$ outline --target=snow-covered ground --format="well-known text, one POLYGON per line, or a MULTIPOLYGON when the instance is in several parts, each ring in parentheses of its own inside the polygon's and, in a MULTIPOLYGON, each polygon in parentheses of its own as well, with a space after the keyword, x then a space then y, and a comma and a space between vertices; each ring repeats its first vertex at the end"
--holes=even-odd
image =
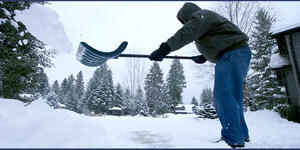
MULTIPOLYGON (((0 148, 97 148, 230 148, 224 142, 216 143, 211 143, 220 137, 220 125, 218 120, 200 119, 193 115, 177 115, 169 114, 164 118, 140 117, 119 117, 113 116, 93 117, 77 114, 67 110, 50 108, 43 100, 38 100, 25 107, 23 103, 17 100, 5 99, 0 99, 0 148)), ((269 111, 259 111, 257 112, 246 112, 246 120, 249 127, 251 139, 250 143, 245 144, 247 148, 300 148, 300 124, 288 121, 279 117, 277 113, 269 111)))
MULTIPOLYGON (((67 110, 50 108, 43 100, 38 100, 25 107, 24 104, 16 100, 0 99, 0 148, 97 148, 154 148, 158 147, 179 148, 229 148, 224 142, 216 143, 211 142, 219 139, 221 127, 218 120, 199 119, 194 115, 177 115, 169 114, 164 118, 140 117, 118 117, 114 116, 92 117, 77 114, 67 110)), ((86 80, 92 75, 93 69, 85 67, 75 60, 75 52, 79 41, 83 40, 79 31, 69 35, 73 29, 64 28, 64 24, 60 20, 60 16, 50 9, 40 5, 33 5, 29 10, 25 10, 21 12, 17 12, 16 20, 23 22, 31 33, 47 44, 47 46, 54 48, 59 52, 66 52, 67 54, 60 53, 53 61, 56 67, 46 70, 52 84, 55 79, 62 79, 66 77, 71 73, 76 74, 82 69, 86 80)), ((269 111, 259 111, 245 113, 249 129, 251 142, 246 144, 246 148, 300 148, 300 124, 294 123, 281 118, 277 113, 269 111)), ((196 83, 193 77, 187 77, 188 83, 190 89, 195 89, 199 92, 199 86, 193 86, 189 83, 196 83)), ((201 85, 210 85, 212 80, 201 77, 205 82, 201 85)), ((209 74, 208 69, 206 70, 201 74, 209 74)))

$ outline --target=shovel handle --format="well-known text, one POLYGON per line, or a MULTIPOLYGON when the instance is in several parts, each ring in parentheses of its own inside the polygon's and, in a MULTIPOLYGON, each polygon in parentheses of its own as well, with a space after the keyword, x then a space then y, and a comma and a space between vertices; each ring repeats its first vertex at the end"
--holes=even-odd
MULTIPOLYGON (((144 58, 148 58, 151 56, 149 55, 132 54, 119 54, 121 55, 114 57, 117 59, 119 57, 129 57, 144 58)), ((166 56, 163 58, 172 59, 193 59, 193 57, 179 56, 166 56)))
MULTIPOLYGON (((196 63, 197 63, 201 64, 197 61, 197 59, 200 55, 198 56, 190 56, 192 57, 186 56, 166 56, 163 58, 170 59, 188 59, 192 60, 196 63)), ((117 59, 119 57, 128 57, 143 58, 148 58, 151 56, 149 55, 133 54, 121 54, 113 58, 117 59)))

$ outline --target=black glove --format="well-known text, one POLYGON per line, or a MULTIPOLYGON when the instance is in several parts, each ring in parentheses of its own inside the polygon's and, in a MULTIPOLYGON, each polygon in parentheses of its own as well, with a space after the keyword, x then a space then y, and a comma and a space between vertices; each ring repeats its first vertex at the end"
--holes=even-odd
POLYGON ((200 55, 193 57, 192 60, 197 63, 202 64, 206 62, 207 60, 203 55, 200 55))
POLYGON ((166 43, 162 43, 159 48, 151 53, 149 58, 152 62, 153 60, 156 61, 162 61, 164 57, 168 55, 171 51, 171 49, 166 43))

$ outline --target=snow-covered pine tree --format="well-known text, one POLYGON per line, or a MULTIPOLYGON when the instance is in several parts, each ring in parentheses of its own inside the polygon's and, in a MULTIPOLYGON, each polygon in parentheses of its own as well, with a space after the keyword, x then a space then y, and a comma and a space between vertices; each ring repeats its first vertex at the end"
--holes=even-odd
POLYGON ((196 98, 195 97, 194 95, 191 102, 191 104, 192 104, 196 106, 200 105, 199 104, 196 98))
POLYGON ((136 96, 134 98, 134 105, 135 103, 134 113, 137 114, 147 115, 148 114, 148 110, 146 102, 144 97, 144 93, 141 87, 138 87, 136 94, 136 96))
POLYGON ((49 57, 51 56, 51 50, 45 48, 45 44, 30 34, 23 23, 15 20, 15 10, 19 10, 21 11, 30 7, 33 2, 25 1, 5 1, 0 3, 0 57, 1 61, 0 65, 1 71, 1 75, 0 82, 2 87, 0 91, 0 95, 6 98, 10 98, 19 99, 23 101, 28 101, 20 96, 22 94, 33 94, 31 93, 25 93, 39 84, 38 78, 35 76, 40 74, 45 67, 51 67, 51 61, 49 57))
POLYGON ((66 94, 67 98, 66 101, 67 101, 66 105, 67 109, 72 110, 70 111, 79 112, 77 111, 78 105, 77 107, 78 103, 76 98, 75 89, 75 77, 74 79, 73 75, 70 75, 68 79, 67 80, 68 84, 67 85, 67 96, 66 94))
POLYGON ((42 70, 38 77, 39 78, 41 78, 38 81, 38 83, 36 87, 33 87, 36 89, 35 92, 40 93, 42 97, 45 97, 50 91, 51 90, 48 78, 45 72, 43 71, 45 70, 42 70))
POLYGON ((133 96, 132 96, 129 88, 126 88, 124 95, 123 108, 128 108, 132 110, 133 108, 134 103, 133 100, 134 100, 133 96))
POLYGON ((50 105, 49 106, 56 108, 58 106, 59 102, 59 98, 57 94, 53 91, 51 90, 48 94, 46 98, 46 103, 50 105))
POLYGON ((211 89, 211 88, 206 87, 206 88, 203 89, 201 94, 200 99, 201 100, 200 105, 207 103, 209 103, 213 102, 213 93, 211 89))
POLYGON ((60 104, 67 105, 68 100, 67 99, 67 95, 69 90, 68 87, 68 82, 66 78, 62 81, 60 88, 59 89, 59 93, 58 95, 60 104))
POLYGON ((105 78, 104 82, 105 92, 106 96, 105 94, 105 100, 106 100, 108 104, 108 108, 110 108, 114 106, 112 105, 115 98, 115 93, 113 79, 112 73, 111 69, 107 66, 107 69, 105 78))
POLYGON ((114 100, 115 95, 114 92, 114 88, 112 76, 112 73, 109 67, 106 63, 105 63, 95 70, 93 77, 90 80, 88 84, 87 95, 86 93, 87 101, 87 105, 90 111, 93 111, 98 114, 99 113, 103 114, 108 113, 108 109, 112 107, 112 104, 114 100))
POLYGON ((213 98, 213 94, 211 88, 206 88, 202 90, 201 97, 200 109, 195 112, 200 118, 206 118, 213 119, 217 118, 216 110, 215 110, 213 98))
POLYGON ((163 87, 164 83, 162 70, 157 62, 153 62, 153 64, 150 69, 149 73, 146 75, 145 84, 144 90, 145 90, 146 101, 149 109, 149 113, 154 116, 162 114, 163 113, 159 112, 159 105, 162 103, 163 99, 163 87))
POLYGON ((172 98, 171 98, 169 90, 167 86, 167 84, 163 83, 162 94, 162 101, 160 101, 159 106, 159 110, 160 114, 168 113, 176 111, 175 110, 173 104, 172 98))
MULTIPOLYGON (((2 77, 3 77, 2 66, 3 66, 3 62, 0 62, 0 91, 2 91, 3 90, 2 77)), ((1 97, 1 94, 0 94, 0 97, 1 97)), ((2 93, 0 92, 0 93, 2 93)))
POLYGON ((124 99, 124 92, 120 84, 121 83, 118 83, 115 88, 115 98, 112 104, 113 107, 118 107, 122 108, 123 107, 124 99))
POLYGON ((183 88, 187 87, 186 86, 186 82, 183 69, 183 65, 181 64, 179 59, 174 59, 172 62, 170 69, 168 73, 166 81, 168 92, 172 101, 172 108, 175 108, 176 105, 184 103, 182 101, 182 96, 183 88))
POLYGON ((52 107, 57 108, 58 104, 59 106, 60 100, 59 96, 60 90, 60 86, 57 80, 55 80, 51 87, 49 92, 46 97, 46 102, 52 107))
POLYGON ((27 94, 30 94, 30 97, 26 96, 22 98, 26 100, 29 102, 30 102, 36 99, 41 96, 41 97, 46 98, 46 96, 49 92, 50 90, 50 86, 48 80, 48 78, 44 70, 41 70, 35 73, 32 73, 35 78, 34 80, 31 80, 31 82, 35 82, 36 83, 31 83, 31 86, 27 86, 29 87, 25 90, 23 92, 27 94))
POLYGON ((84 95, 83 102, 83 109, 85 110, 83 110, 85 114, 87 114, 93 111, 92 110, 92 109, 96 109, 96 105, 95 107, 91 102, 90 104, 91 97, 90 99, 91 94, 95 91, 98 85, 98 84, 102 81, 97 78, 101 77, 101 69, 98 68, 94 71, 93 76, 88 82, 87 87, 87 88, 84 95))
POLYGON ((75 100, 77 104, 77 106, 76 110, 78 113, 82 113, 83 106, 84 90, 84 84, 82 71, 80 71, 77 75, 77 77, 75 81, 75 100))
POLYGON ((260 9, 256 15, 255 24, 255 30, 252 34, 253 38, 253 42, 251 45, 252 52, 253 52, 251 64, 251 69, 255 72, 247 78, 248 93, 250 102, 249 103, 251 110, 265 109, 272 109, 280 104, 285 103, 286 99, 285 92, 280 90, 284 88, 279 85, 274 71, 272 71, 269 65, 272 52, 274 52, 276 47, 276 40, 272 39, 269 33, 272 25, 275 21, 275 18, 271 16, 271 15, 268 11, 264 9, 260 9))
POLYGON ((58 80, 57 81, 56 79, 52 85, 51 89, 54 93, 55 92, 58 96, 60 87, 58 80))

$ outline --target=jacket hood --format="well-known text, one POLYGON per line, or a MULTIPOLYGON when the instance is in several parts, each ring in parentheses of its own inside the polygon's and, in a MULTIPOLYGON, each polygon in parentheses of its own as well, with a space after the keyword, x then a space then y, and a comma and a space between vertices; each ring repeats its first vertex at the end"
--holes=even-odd
POLYGON ((177 18, 180 22, 184 24, 185 23, 187 22, 192 13, 197 12, 195 11, 201 10, 201 8, 195 4, 194 3, 186 2, 188 3, 184 3, 183 7, 181 8, 177 14, 177 18))

